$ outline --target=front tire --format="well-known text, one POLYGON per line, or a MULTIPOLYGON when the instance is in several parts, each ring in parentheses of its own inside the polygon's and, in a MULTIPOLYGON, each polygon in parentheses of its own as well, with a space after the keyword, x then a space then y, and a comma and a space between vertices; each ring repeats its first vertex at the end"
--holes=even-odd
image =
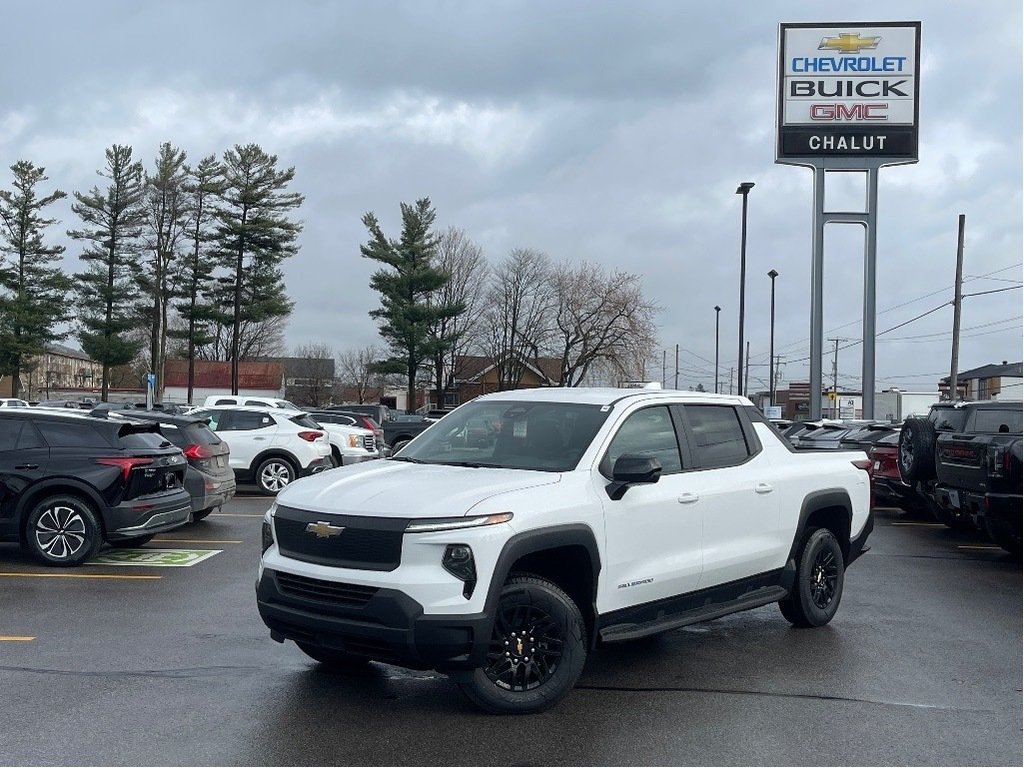
POLYGON ((805 628, 822 626, 830 622, 838 609, 843 590, 845 565, 840 545, 830 530, 820 527, 807 535, 798 557, 796 580, 790 595, 778 604, 783 616, 795 626, 805 628))
POLYGON ((572 690, 583 668, 587 656, 586 629, 580 610, 569 596, 555 584, 544 579, 530 576, 513 576, 502 588, 485 666, 474 670, 457 684, 469 700, 482 709, 493 714, 523 714, 539 712, 552 707, 572 690))
POLYGON ((274 496, 290 483, 294 481, 297 475, 296 469, 288 460, 277 457, 271 457, 261 462, 255 471, 256 483, 261 493, 274 496))
POLYGON ((92 558, 103 544, 102 529, 92 506, 77 496, 60 495, 47 498, 36 504, 26 519, 23 542, 32 556, 44 564, 52 566, 77 566, 92 558))

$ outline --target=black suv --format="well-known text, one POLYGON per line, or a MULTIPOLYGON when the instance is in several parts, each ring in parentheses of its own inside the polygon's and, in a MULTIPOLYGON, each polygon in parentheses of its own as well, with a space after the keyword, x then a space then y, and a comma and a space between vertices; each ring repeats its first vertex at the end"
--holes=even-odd
POLYGON ((181 450, 164 439, 157 424, 100 419, 81 414, 25 408, 0 413, 0 540, 19 541, 28 552, 46 565, 76 566, 91 558, 105 541, 116 546, 140 546, 157 534, 188 522, 192 505, 183 484, 186 462, 181 450))
POLYGON ((191 497, 193 522, 201 520, 230 500, 236 493, 236 479, 229 463, 229 446, 209 428, 205 420, 189 416, 182 416, 154 410, 110 411, 94 410, 91 415, 116 419, 135 420, 144 423, 158 423, 163 436, 182 451, 187 461, 184 485, 191 497))

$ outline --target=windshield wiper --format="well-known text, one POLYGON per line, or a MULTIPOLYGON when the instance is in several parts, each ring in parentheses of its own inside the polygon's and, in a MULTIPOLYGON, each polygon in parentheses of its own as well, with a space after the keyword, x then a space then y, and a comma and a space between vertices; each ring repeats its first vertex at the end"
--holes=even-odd
POLYGON ((411 463, 422 464, 427 463, 422 460, 415 458, 407 456, 391 456, 389 460, 398 461, 402 461, 411 463))
POLYGON ((467 461, 445 461, 444 464, 448 466, 453 466, 475 468, 501 468, 501 465, 492 463, 487 463, 467 461))

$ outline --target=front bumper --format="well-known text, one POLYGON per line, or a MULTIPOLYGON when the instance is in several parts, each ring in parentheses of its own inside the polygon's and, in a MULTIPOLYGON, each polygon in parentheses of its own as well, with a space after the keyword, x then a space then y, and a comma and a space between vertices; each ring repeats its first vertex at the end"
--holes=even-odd
POLYGON ((341 651, 357 656, 416 669, 471 669, 483 664, 492 625, 484 614, 450 615, 425 615, 422 606, 408 595, 396 589, 364 587, 282 573, 265 567, 256 586, 258 610, 273 639, 281 643, 286 639, 341 651))
POLYGON ((104 511, 103 519, 107 540, 112 541, 159 533, 175 529, 188 522, 192 512, 192 505, 189 493, 182 488, 175 492, 158 498, 143 498, 126 501, 115 507, 109 507, 104 511))

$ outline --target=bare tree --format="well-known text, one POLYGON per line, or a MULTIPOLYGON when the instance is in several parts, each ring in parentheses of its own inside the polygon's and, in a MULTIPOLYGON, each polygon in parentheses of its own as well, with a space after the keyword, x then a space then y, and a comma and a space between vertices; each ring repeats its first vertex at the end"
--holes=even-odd
POLYGON ((493 271, 482 314, 487 334, 482 342, 483 351, 497 367, 499 390, 514 389, 519 385, 527 363, 537 361, 551 333, 551 315, 556 303, 550 260, 546 254, 532 249, 513 249, 502 263, 493 271))
POLYGON ((583 263, 576 265, 564 263, 554 273, 556 308, 554 315, 555 330, 551 337, 552 351, 560 358, 561 382, 563 386, 577 386, 586 381, 589 373, 600 363, 606 376, 610 372, 620 380, 636 377, 639 368, 650 355, 656 343, 655 316, 659 308, 643 297, 640 276, 619 271, 607 272, 601 267, 583 263))
POLYGON ((309 343, 296 347, 293 355, 296 359, 291 367, 291 384, 301 404, 319 408, 329 405, 332 397, 335 374, 334 351, 325 343, 309 343))
MULTIPOLYGON (((239 356, 241 360, 268 357, 275 358, 282 357, 287 348, 285 342, 284 334, 287 323, 287 317, 277 316, 258 321, 246 320, 240 321, 238 342, 239 356)), ((218 324, 211 328, 210 342, 197 348, 196 355, 198 359, 223 361, 230 360, 232 348, 232 329, 230 325, 218 324)))
POLYGON ((444 391, 453 385, 457 360, 480 341, 481 325, 478 314, 483 302, 483 288, 487 282, 489 266, 480 247, 461 230, 451 227, 440 236, 437 247, 437 266, 449 274, 451 278, 430 300, 444 306, 463 306, 465 311, 456 315, 441 315, 430 327, 429 332, 435 343, 432 365, 437 407, 444 405, 444 391))
POLYGON ((358 403, 363 404, 366 400, 368 391, 372 388, 381 386, 383 376, 378 370, 377 365, 385 353, 379 348, 373 345, 359 349, 346 351, 340 355, 338 359, 337 374, 339 382, 344 386, 354 389, 358 403))

